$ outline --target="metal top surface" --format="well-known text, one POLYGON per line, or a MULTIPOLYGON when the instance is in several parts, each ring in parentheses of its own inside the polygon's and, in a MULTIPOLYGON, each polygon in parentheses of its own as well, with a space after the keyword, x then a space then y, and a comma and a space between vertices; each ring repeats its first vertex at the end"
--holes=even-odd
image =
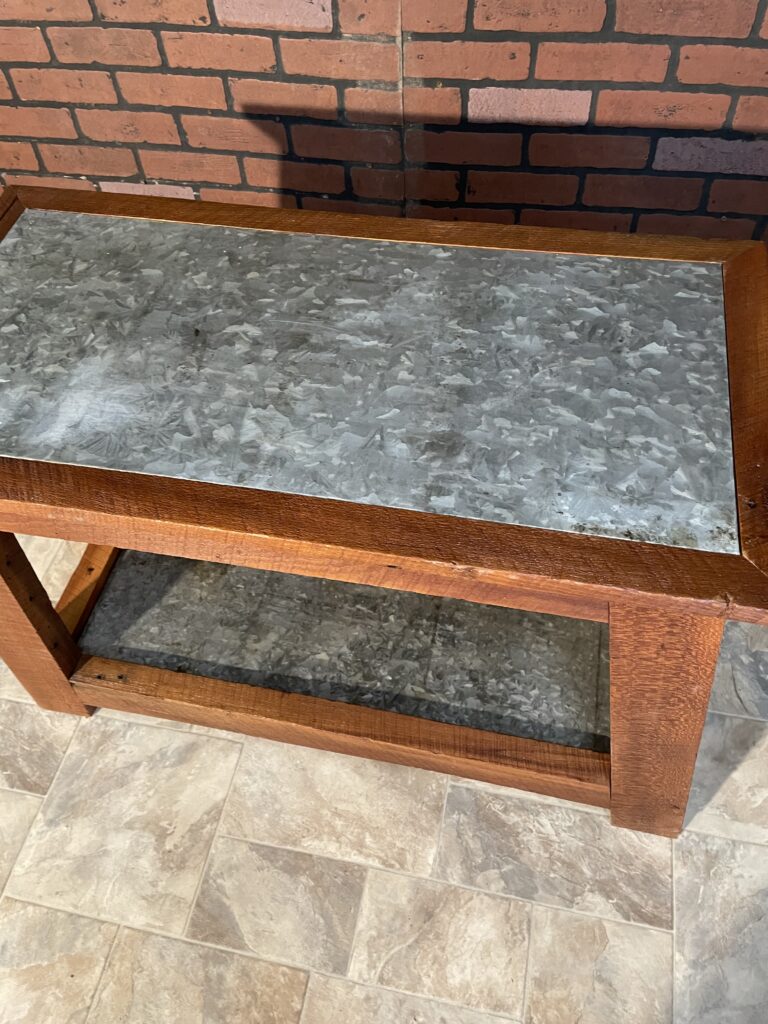
POLYGON ((738 552, 721 276, 719 265, 400 243, 27 210, 0 245, 0 455, 304 494, 472 518, 731 553, 738 552))

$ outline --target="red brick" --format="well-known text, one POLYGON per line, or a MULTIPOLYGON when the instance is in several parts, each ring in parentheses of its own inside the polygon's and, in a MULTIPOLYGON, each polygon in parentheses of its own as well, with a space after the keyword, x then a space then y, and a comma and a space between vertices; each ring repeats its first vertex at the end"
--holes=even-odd
POLYGON ((734 129, 745 132, 762 133, 768 131, 768 96, 742 96, 738 101, 733 121, 734 129))
POLYGON ((161 61, 155 37, 150 30, 119 28, 74 27, 52 27, 47 32, 56 56, 62 63, 147 66, 159 65, 161 61))
POLYGON ((583 200, 585 205, 594 206, 648 208, 652 209, 693 210, 701 200, 702 180, 645 175, 589 174, 586 178, 583 200))
POLYGON ((392 200, 402 200, 404 193, 404 174, 400 169, 360 168, 355 167, 351 170, 352 188, 357 195, 369 198, 392 200))
POLYGON ((758 0, 674 0, 617 0, 616 31, 650 35, 678 35, 683 36, 743 38, 749 34, 755 15, 758 0))
POLYGON ((502 203, 521 204, 525 203, 561 206, 570 205, 576 198, 579 180, 575 175, 557 174, 538 174, 523 172, 472 171, 468 173, 467 194, 467 201, 473 203, 502 203))
POLYGON ((226 109, 227 105, 223 84, 219 78, 212 76, 190 75, 161 72, 118 72, 116 76, 120 88, 127 102, 138 105, 146 105, 154 107, 191 107, 201 109, 226 109))
POLYGON ((768 49, 754 49, 746 46, 708 45, 682 46, 677 78, 683 83, 700 84, 725 84, 737 86, 768 86, 768 49))
POLYGON ((20 97, 24 100, 103 104, 116 103, 117 97, 110 76, 108 72, 46 68, 17 68, 10 72, 20 97))
POLYGON ((103 147, 88 145, 65 145, 41 144, 39 148, 46 169, 54 173, 93 175, 108 177, 129 177, 137 172, 136 163, 131 150, 115 147, 103 147))
POLYGON ((530 47, 528 43, 512 42, 506 43, 459 41, 444 42, 432 41, 406 42, 404 50, 404 72, 407 77, 472 80, 491 79, 505 81, 521 80, 527 77, 530 64, 530 47))
POLYGON ((330 199, 315 197, 302 198, 302 208, 312 210, 318 210, 352 214, 398 217, 401 211, 400 206, 358 202, 346 200, 330 199))
POLYGON ((30 143, 17 141, 7 142, 0 141, 0 166, 4 170, 37 170, 39 166, 37 158, 30 143))
POLYGON ((469 120, 488 123, 499 122, 556 126, 583 125, 588 122, 592 95, 591 91, 541 88, 509 88, 489 87, 469 90, 469 120))
POLYGON ((78 109, 76 114, 82 133, 89 138, 99 141, 134 143, 178 144, 180 140, 175 123, 171 115, 163 113, 96 109, 78 109))
POLYGON ((182 123, 190 145, 197 148, 236 150, 254 153, 282 154, 287 151, 285 130, 282 125, 271 121, 259 121, 247 118, 236 118, 199 115, 182 115, 182 123))
POLYGON ((305 163, 294 161, 268 160, 263 159, 245 159, 245 178, 249 184, 257 187, 328 193, 343 193, 345 186, 344 170, 342 166, 305 163))
POLYGON ((637 230, 641 233, 694 236, 708 238, 751 238, 756 221, 744 218, 733 219, 701 216, 678 216, 662 214, 644 214, 639 218, 637 230))
POLYGON ((468 0, 402 0, 402 11, 403 27, 405 31, 425 33, 434 32, 462 32, 466 25, 468 0))
POLYGON ((403 90, 403 107, 405 120, 410 123, 457 124, 461 118, 461 94, 459 88, 449 87, 426 87, 406 86, 403 90))
POLYGON ((477 29, 523 32, 578 32, 597 31, 602 27, 606 12, 605 0, 508 0, 477 0, 474 23, 477 29))
POLYGON ((421 219, 452 221, 485 222, 512 224, 516 222, 516 214, 515 210, 493 209, 486 209, 477 207, 460 207, 456 208, 425 205, 414 201, 408 201, 406 205, 406 216, 421 219))
POLYGON ((295 209, 297 204, 294 196, 275 192, 238 190, 202 187, 199 191, 201 200, 219 202, 295 209))
POLYGON ((660 82, 664 80, 670 56, 670 47, 663 45, 600 42, 590 43, 543 42, 539 45, 535 74, 538 79, 633 82, 660 82))
POLYGON ((193 187, 163 184, 150 184, 118 182, 100 181, 99 185, 102 192, 107 192, 125 194, 149 195, 173 198, 195 199, 193 187))
POLYGON ((236 158, 230 155, 208 154, 181 151, 141 150, 140 155, 142 165, 145 175, 151 178, 193 182, 203 181, 227 184, 238 184, 241 180, 240 170, 236 158))
POLYGON ((161 32, 162 40, 170 66, 205 69, 239 70, 254 73, 273 72, 276 67, 273 43, 268 37, 250 35, 200 31, 194 32, 161 32))
POLYGON ((344 94, 345 112, 347 118, 352 121, 373 124, 402 124, 402 95, 400 90, 387 90, 383 89, 351 87, 346 89, 344 94))
POLYGON ((4 106, 0 108, 0 136, 12 136, 71 139, 76 138, 77 132, 69 112, 63 109, 4 106))
MULTIPOLYGON (((44 21, 67 22, 87 22, 92 21, 93 17, 88 0, 0 0, 0 21, 44 21)), ((7 31, 1 28, 1 32, 7 31)))
POLYGON ((302 125, 296 125, 291 128, 294 151, 301 156, 358 162, 389 163, 398 163, 401 158, 400 138, 396 131, 383 129, 364 129, 302 125))
POLYGON ((716 180, 711 187, 708 209, 714 212, 725 212, 750 213, 763 215, 768 214, 768 181, 752 181, 751 180, 716 180))
POLYGON ((400 32, 400 12, 398 0, 338 0, 340 29, 346 34, 384 35, 395 36, 400 32))
POLYGON ((457 171, 411 168, 405 171, 405 180, 406 196, 410 199, 419 199, 435 201, 456 201, 459 197, 459 177, 457 171))
POLYGON ((36 27, 24 27, 6 26, 0 29, 0 62, 25 62, 44 63, 50 61, 50 56, 40 29, 36 27))
POLYGON ((399 81, 399 50, 397 44, 349 40, 333 40, 284 38, 279 42, 285 71, 290 74, 337 79, 399 81))
POLYGON ((0 69, 0 100, 4 100, 11 99, 11 92, 4 74, 0 69))
POLYGON ((95 0, 97 10, 105 21, 142 23, 147 22, 156 22, 191 25, 209 25, 210 21, 206 0, 95 0))
POLYGON ((338 100, 336 86, 323 84, 303 84, 267 81, 254 79, 235 79, 230 81, 236 110, 248 113, 300 116, 328 119, 335 119, 338 115, 338 100))
POLYGON ((532 136, 529 143, 529 162, 534 165, 572 167, 612 167, 642 168, 646 163, 650 145, 649 139, 641 136, 615 136, 540 133, 532 136))
POLYGON ((427 132, 413 129, 406 133, 406 155, 408 160, 415 163, 435 163, 512 166, 519 164, 522 150, 522 135, 515 133, 483 133, 446 131, 442 132, 427 132))
POLYGON ((623 232, 629 231, 632 218, 632 214, 584 211, 544 210, 525 209, 521 212, 520 219, 521 224, 546 227, 596 231, 623 232))
POLYGON ((331 0, 267 0, 222 0, 213 0, 219 23, 226 26, 243 28, 264 29, 304 32, 317 32, 330 31, 333 26, 331 7, 331 0))
POLYGON ((6 185, 20 185, 63 188, 70 189, 95 191, 96 187, 94 183, 80 178, 57 177, 53 176, 19 174, 5 174, 5 181, 6 185))
POLYGON ((721 94, 634 90, 604 90, 599 93, 595 121, 597 125, 641 127, 663 127, 702 130, 716 129, 723 126, 730 104, 730 96, 721 94))

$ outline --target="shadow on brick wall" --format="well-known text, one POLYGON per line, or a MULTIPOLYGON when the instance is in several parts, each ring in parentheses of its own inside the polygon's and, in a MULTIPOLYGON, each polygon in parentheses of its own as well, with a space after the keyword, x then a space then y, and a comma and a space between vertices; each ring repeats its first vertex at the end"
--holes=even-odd
POLYGON ((740 132, 705 133, 694 127, 667 133, 659 129, 503 123, 457 120, 452 112, 348 110, 342 119, 328 120, 319 111, 304 107, 269 108, 250 103, 239 110, 253 125, 255 156, 243 155, 244 178, 251 188, 277 190, 285 204, 306 208, 458 220, 479 220, 560 227, 737 238, 763 237, 768 216, 756 216, 755 190, 768 192, 768 183, 743 178, 756 170, 768 145, 740 132))

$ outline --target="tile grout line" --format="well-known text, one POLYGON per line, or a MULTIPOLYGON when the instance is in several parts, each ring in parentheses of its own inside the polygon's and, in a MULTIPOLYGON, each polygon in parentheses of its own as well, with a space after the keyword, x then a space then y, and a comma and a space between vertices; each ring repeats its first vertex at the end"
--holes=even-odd
POLYGON ((442 998, 390 986, 376 985, 369 982, 360 981, 317 968, 311 968, 292 961, 266 958, 248 950, 240 950, 147 926, 132 925, 113 919, 102 917, 64 907, 25 898, 7 897, 17 902, 106 924, 115 925, 119 931, 130 931, 200 948, 214 950, 236 957, 241 957, 261 963, 290 969, 305 974, 308 978, 314 974, 333 980, 372 990, 389 992, 443 1005, 484 1014, 511 1024, 520 1024, 519 1019, 491 1010, 479 1010, 466 1004, 452 1001, 442 998))
POLYGON ((672 928, 671 961, 671 1024, 675 1024, 676 1018, 676 968, 677 925, 676 902, 676 851, 674 842, 673 841, 671 853, 672 910, 672 928))
POLYGON ((645 922, 610 917, 552 903, 531 900, 525 897, 503 892, 496 892, 466 883, 428 875, 420 875, 400 869, 380 865, 358 860, 352 860, 314 852, 283 844, 270 843, 222 832, 219 837, 253 845, 298 853, 346 864, 351 864, 393 875, 455 888, 503 900, 543 907, 609 923, 647 929, 655 933, 670 934, 672 929, 649 924, 645 922))
POLYGON ((525 1022, 529 999, 529 989, 534 932, 534 925, 536 916, 535 911, 535 905, 531 903, 530 908, 528 941, 526 955, 526 960, 523 989, 523 994, 521 1010, 521 1020, 525 1022))
POLYGON ((116 929, 97 981, 93 989, 86 1014, 83 1024, 88 1024, 88 1021, 91 1017, 94 1005, 102 985, 109 964, 115 949, 118 938, 123 928, 123 925, 118 925, 116 929))
POLYGON ((182 928, 181 935, 186 937, 209 864, 214 846, 220 835, 220 826, 227 804, 243 755, 244 745, 241 743, 233 769, 220 810, 218 818, 201 869, 195 890, 182 928))
POLYGON ((0 891, 0 901, 8 895, 8 888, 13 878, 15 870, 28 840, 31 832, 41 815, 46 802, 59 775, 65 759, 69 753, 83 720, 79 719, 76 723, 71 736, 64 751, 45 794, 41 796, 40 803, 31 821, 9 871, 4 885, 0 891))

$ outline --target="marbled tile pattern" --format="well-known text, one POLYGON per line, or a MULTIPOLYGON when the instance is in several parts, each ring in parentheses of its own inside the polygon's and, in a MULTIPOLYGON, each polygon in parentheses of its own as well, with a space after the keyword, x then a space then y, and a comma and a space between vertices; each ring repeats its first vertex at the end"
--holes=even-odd
POLYGON ((199 940, 336 973, 344 973, 348 961, 365 877, 365 868, 341 861, 222 838, 214 845, 187 934, 199 940))
POLYGON ((0 893, 4 886, 34 818, 40 808, 41 798, 30 794, 0 789, 0 893))
POLYGON ((5 898, 0 904, 0 1020, 5 1024, 85 1024, 87 1014, 117 929, 114 925, 5 898))
POLYGON ((518 1017, 522 1009, 530 914, 528 904, 425 880, 409 879, 371 870, 364 893, 349 972, 352 979, 448 1000, 471 1007, 518 1017))
POLYGON ((380 708, 442 721, 591 748, 607 748, 607 664, 600 652, 607 650, 607 630, 601 624, 337 582, 132 552, 121 554, 80 642, 90 653, 380 708))
POLYGON ((590 918, 544 907, 534 907, 525 1024, 664 1024, 671 1022, 672 988, 669 966, 672 955, 672 936, 663 932, 590 918))
POLYGON ((74 732, 77 723, 74 717, 44 711, 29 703, 13 700, 0 700, 0 719, 3 731, 3 741, 0 745, 0 786, 41 794, 46 794, 74 732))
POLYGON ((671 842, 662 838, 611 827, 603 815, 563 805, 545 804, 502 791, 488 792, 480 787, 455 785, 449 791, 440 846, 433 874, 448 881, 620 920, 640 922, 660 928, 671 927, 671 842))
POLYGON ((302 851, 419 874, 428 874, 435 853, 448 780, 434 773, 260 740, 246 741, 221 824, 224 833, 302 851))
POLYGON ((307 978, 303 972, 274 964, 125 929, 119 936, 87 1024, 248 1024, 298 1024, 307 978))
MULTIPOLYGON (((768 839, 764 806, 768 786, 767 717, 757 701, 739 716, 711 713, 706 724, 690 810, 690 827, 676 844, 610 828, 605 812, 411 769, 115 713, 77 721, 70 751, 41 742, 25 750, 14 770, 38 781, 39 794, 0 788, 0 874, 12 872, 0 901, 0 1024, 356 1024, 765 1024, 768 1001, 768 839), (169 907, 176 936, 146 932, 169 907), (671 916, 670 853, 675 859, 675 914, 671 916), (674 942, 676 965, 675 1020, 670 1009, 674 942)), ((7 689, 0 704, 0 751, 18 743, 19 721, 5 705, 26 707, 25 735, 35 736, 34 716, 48 717, 7 689)), ((46 586, 62 572, 62 547, 31 543, 46 586)), ((742 661, 743 693, 756 694, 764 683, 759 658, 742 661)), ((721 679, 741 656, 727 643, 722 654, 721 679)), ((760 633, 749 629, 752 652, 768 648, 760 633)))
POLYGON ((133 725, 105 718, 91 720, 76 736, 60 768, 56 782, 30 832, 8 885, 8 893, 21 899, 36 898, 55 906, 177 933, 183 930, 226 791, 236 766, 239 748, 230 742, 152 726, 133 725), (109 762, 110 772, 102 771, 101 761, 109 762))
POLYGON ((737 551, 720 267, 714 265, 447 247, 240 230, 29 210, 0 245, 0 451, 5 454, 302 493, 367 503, 722 551, 737 551))
POLYGON ((676 899, 677 935, 676 969, 677 973, 677 1024, 764 1024, 768 1002, 768 852, 766 847, 704 835, 686 834, 677 842, 676 899))

